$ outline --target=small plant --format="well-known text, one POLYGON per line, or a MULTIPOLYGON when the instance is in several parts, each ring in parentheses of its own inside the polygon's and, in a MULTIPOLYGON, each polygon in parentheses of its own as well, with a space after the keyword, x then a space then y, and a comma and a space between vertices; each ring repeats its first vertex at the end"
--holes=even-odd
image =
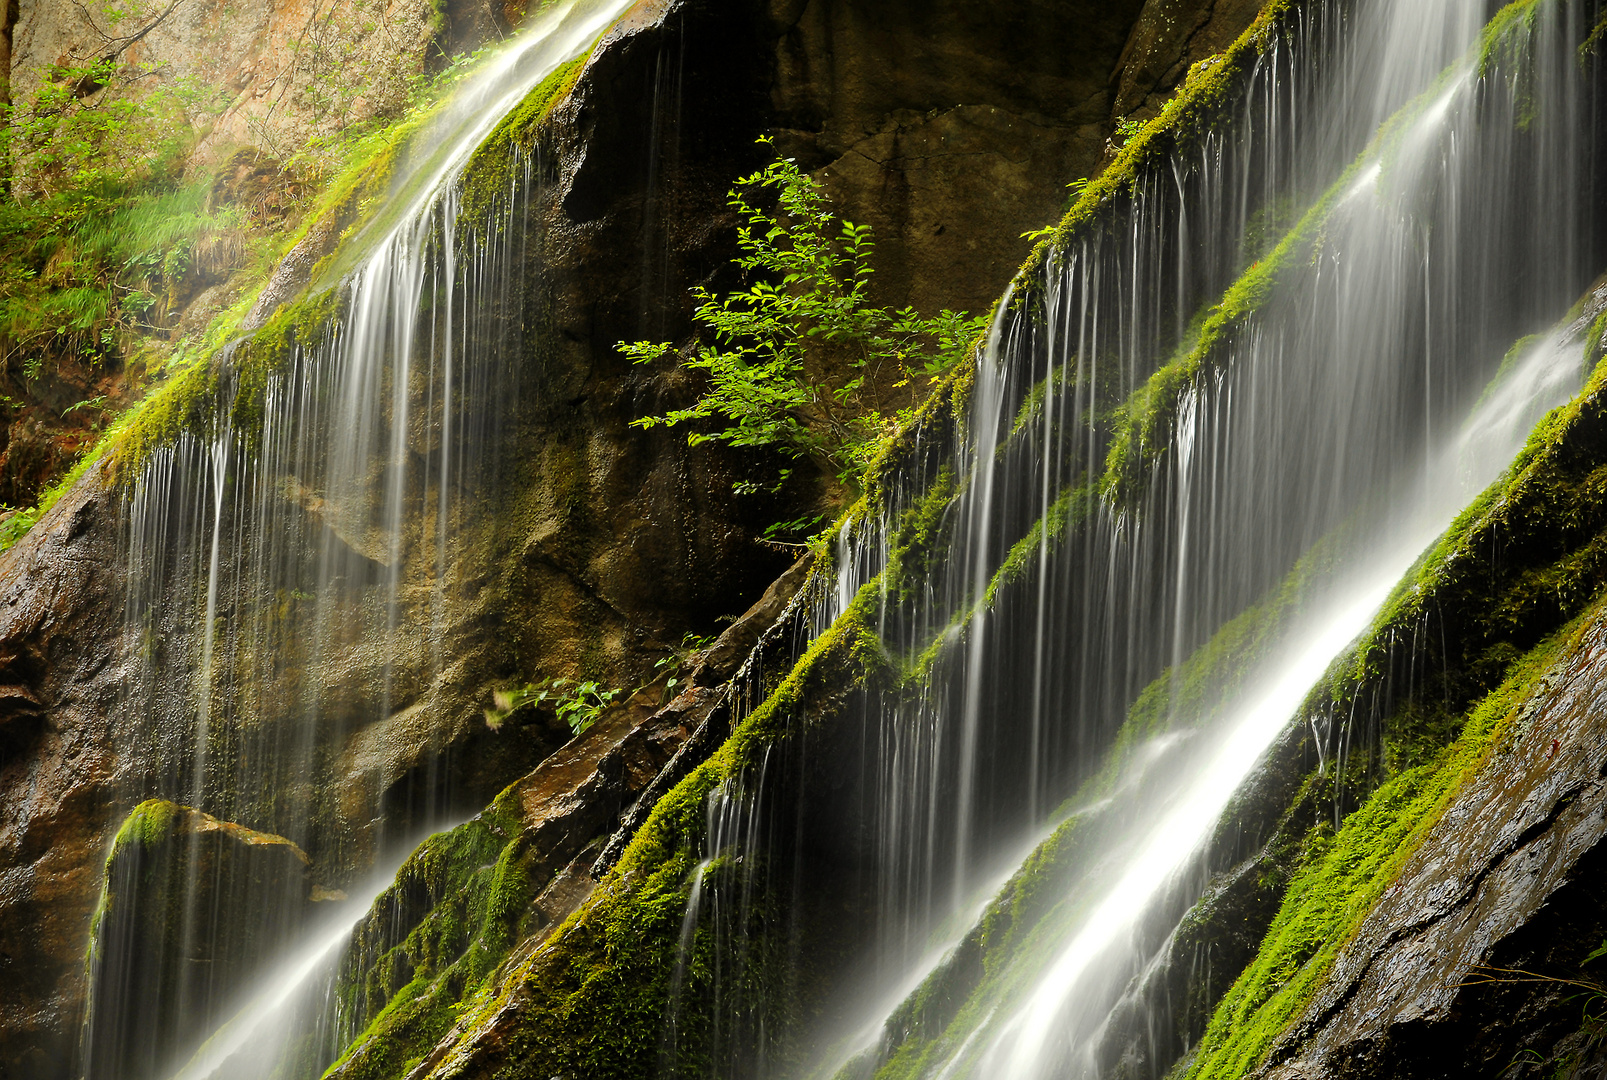
POLYGON ((483 712, 491 730, 498 730, 513 712, 526 705, 539 706, 550 699, 554 704, 558 718, 568 724, 574 737, 584 733, 623 692, 618 689, 605 689, 595 680, 578 681, 565 678, 558 678, 505 690, 495 691, 493 695, 494 707, 483 712))
MULTIPOLYGON (((1081 197, 1089 182, 1089 178, 1083 177, 1072 181, 1066 185, 1068 191, 1065 212, 1069 212, 1081 197)), ((1042 228, 1021 233, 1021 237, 1035 242, 1052 236, 1058 227, 1058 223, 1053 223, 1042 228)))
POLYGON ((1118 147, 1125 147, 1135 139, 1143 130, 1146 125, 1144 120, 1130 119, 1124 116, 1116 118, 1112 142, 1118 147))
POLYGON ((680 674, 682 669, 694 660, 716 640, 716 635, 698 635, 689 631, 683 635, 681 645, 654 663, 654 679, 668 671, 668 675, 660 703, 672 700, 676 688, 681 683, 680 674))
MULTIPOLYGON (((874 243, 871 227, 837 219, 819 182, 799 170, 792 159, 782 159, 737 182, 727 200, 745 222, 738 230, 739 255, 734 261, 751 285, 719 297, 702 287, 695 288, 696 318, 713 340, 694 346, 681 362, 685 367, 709 373, 710 387, 692 406, 633 421, 640 428, 698 423, 688 442, 717 441, 740 447, 768 447, 794 459, 808 459, 840 483, 853 486, 896 421, 875 410, 870 394, 884 368, 904 375, 904 386, 916 375, 935 379, 966 355, 986 320, 947 310, 929 319, 910 308, 893 310, 870 305, 867 294, 874 243), (775 212, 757 206, 749 197, 768 189, 777 195, 775 212)), ((636 364, 652 363, 673 353, 672 344, 642 341, 617 345, 636 364)), ((749 480, 736 484, 737 493, 751 493, 763 487, 749 480)), ((771 491, 787 479, 785 469, 771 491)))
POLYGON ((35 524, 40 514, 37 508, 19 509, 0 507, 0 551, 8 550, 18 542, 35 524))
POLYGON ((89 409, 98 414, 93 424, 97 429, 108 413, 116 412, 113 408, 107 405, 107 399, 105 395, 101 395, 88 399, 79 401, 68 407, 62 414, 64 418, 81 409, 89 409))

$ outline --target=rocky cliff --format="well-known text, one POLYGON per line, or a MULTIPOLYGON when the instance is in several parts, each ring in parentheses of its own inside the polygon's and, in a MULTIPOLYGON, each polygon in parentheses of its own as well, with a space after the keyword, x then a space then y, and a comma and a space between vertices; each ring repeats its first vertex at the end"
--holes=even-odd
MULTIPOLYGON (((531 712, 492 732, 481 716, 498 681, 583 671, 656 695, 652 664, 755 600, 791 557, 753 541, 785 505, 730 499, 743 459, 627 427, 638 415, 686 398, 692 388, 630 370, 613 345, 644 334, 686 335, 689 283, 722 280, 733 248, 726 188, 760 160, 753 139, 769 131, 823 175, 848 216, 873 223, 884 243, 883 299, 923 307, 986 307, 1028 247, 1016 234, 1055 218, 1065 204, 1065 182, 1093 171, 1106 148, 1123 49, 1172 79, 1215 38, 1132 36, 1140 5, 899 8, 814 2, 765 6, 706 2, 645 4, 605 37, 533 140, 543 166, 531 214, 543 237, 529 264, 524 361, 537 376, 465 557, 449 569, 462 600, 442 647, 456 659, 441 678, 428 677, 408 637, 355 643, 350 658, 305 676, 340 703, 318 750, 319 769, 252 803, 199 806, 247 826, 293 836, 331 886, 369 858, 381 835, 405 834, 424 806, 471 812, 557 750, 568 734, 550 713, 531 712), (329 811, 311 830, 276 808, 304 799, 329 811), (402 672, 382 694, 374 672, 402 672), (1056 34, 1022 33, 1047 17, 1056 34)), ((164 738, 185 726, 184 707, 134 721, 124 695, 141 642, 122 623, 126 550, 120 506, 128 477, 95 467, 5 559, 7 707, 1 775, 5 877, 0 921, 7 929, 0 1051, 8 1075, 49 1078, 72 1070, 86 997, 84 959, 106 851, 129 809, 149 797, 192 798, 164 738)), ((231 86, 235 101, 204 137, 223 151, 246 143, 273 159, 332 125, 397 108, 396 84, 516 24, 518 10, 392 5, 375 15, 275 6, 247 12, 188 0, 111 26, 78 9, 23 3, 14 26, 13 93, 29 93, 48 66, 102 54, 155 70, 158 78, 212 80, 231 86), (364 93, 331 103, 318 87, 356 65, 364 93)), ((573 844, 605 840, 672 742, 631 768, 624 795, 607 784, 573 844)), ((307 267, 334 248, 345 225, 318 230, 296 258, 307 267)), ((265 697, 254 723, 288 730, 289 712, 265 697)), ((639 701, 612 721, 624 738, 646 719, 639 701)), ((177 658, 199 645, 182 625, 164 647, 177 658)), ((301 274, 273 298, 293 308, 311 274, 301 274)), ((1198 21, 1223 26, 1246 16, 1203 6, 1198 21)), ((688 737, 704 720, 662 719, 688 737)), ((88 373, 66 393, 87 393, 101 373, 88 373)), ((808 504, 819 493, 803 489, 784 496, 808 504)), ((404 578, 434 572, 421 563, 403 569, 404 578)), ((255 166, 225 163, 233 180, 255 166)))
MULTIPOLYGON (((402 621, 349 634, 313 664, 288 648, 273 677, 230 698, 248 749, 301 737, 302 701, 321 703, 307 751, 256 791, 226 790, 191 771, 196 659, 205 647, 194 609, 154 632, 127 622, 129 456, 93 466, 0 563, 0 1078, 68 1078, 87 1068, 81 1028, 92 999, 124 1014, 88 1058, 166 1053, 194 1033, 154 1032, 87 959, 92 942, 162 940, 163 928, 117 924, 113 881, 150 873, 125 842, 158 807, 177 831, 295 853, 273 879, 284 896, 345 883, 425 825, 473 817, 419 847, 359 925, 339 978, 343 1078, 651 1076, 665 1057, 723 1074, 808 1060, 814 1031, 847 1019, 875 886, 863 872, 867 830, 847 760, 875 760, 860 734, 869 709, 911 693, 909 674, 871 589, 816 626, 833 557, 759 542, 775 519, 844 508, 828 482, 733 498, 758 458, 630 424, 691 400, 699 388, 685 373, 631 368, 616 342, 692 336, 688 287, 732 285, 731 180, 763 164, 762 134, 819 176, 845 216, 875 227, 879 303, 986 310, 1031 249, 1021 234, 1062 217, 1072 181, 1108 176, 1061 229, 1082 226, 1153 160, 1122 123, 1155 119, 1190 73, 1215 82, 1195 96, 1215 109, 1256 61, 1241 37, 1264 6, 1244 0, 911 5, 894 0, 643 0, 481 151, 464 194, 471 202, 528 165, 527 239, 492 331, 520 380, 495 449, 470 477, 461 543, 447 560, 415 543, 393 567, 354 534, 341 539, 371 576, 341 579, 331 602, 370 611, 393 574, 402 621), (494 690, 540 678, 591 678, 626 692, 579 735, 540 703, 487 721, 494 690), (719 828, 765 834, 764 866, 693 854, 719 828), (128 688, 144 679, 159 691, 135 710, 128 688), (741 1001, 718 973, 740 971, 741 1001)), ((1341 773, 1321 699, 1271 753, 1205 854, 1209 885, 1098 1051, 1108 1075, 1347 1077, 1589 1074, 1600 1066, 1599 976, 1603 739, 1595 716, 1602 663, 1603 380, 1600 374, 1419 569, 1357 651, 1360 666, 1321 688, 1372 724, 1341 773)), ((230 87, 233 103, 200 138, 239 188, 333 127, 404 108, 407 81, 519 24, 517 4, 237 7, 182 0, 117 28, 82 8, 23 2, 13 24, 12 93, 31 93, 48 65, 93 54, 230 87)), ((855 1066, 884 1077, 912 1075, 996 966, 1018 949, 1079 853, 1076 822, 1045 844, 855 1066)), ((282 367, 322 329, 328 269, 363 223, 368 199, 349 198, 316 215, 243 321, 254 337, 205 361, 206 392, 181 398, 155 444, 205 432, 232 370, 282 367)), ((883 596, 917 591, 955 491, 940 467, 964 428, 971 384, 963 374, 941 385, 875 472, 856 520, 889 519, 883 596)), ((285 484, 275 504, 297 528, 334 530, 342 512, 319 493, 285 484)), ((1600 361, 1603 293, 1591 292, 1566 328, 1572 348, 1600 361)), ((295 619, 295 589, 223 607, 220 620, 295 619)), ((54 394, 138 392, 87 366, 54 394)), ((243 980, 263 949, 218 947, 243 980)), ((988 586, 1002 605, 1022 586, 1018 564, 988 586)), ((176 838, 142 839, 155 866, 176 838)))

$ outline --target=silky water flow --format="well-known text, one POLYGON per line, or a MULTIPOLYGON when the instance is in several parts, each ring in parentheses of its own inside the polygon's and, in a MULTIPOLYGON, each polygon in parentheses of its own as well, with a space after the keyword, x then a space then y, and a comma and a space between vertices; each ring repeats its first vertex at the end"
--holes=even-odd
MULTIPOLYGON (((792 920, 765 924, 782 954, 808 949, 810 887, 832 872, 863 925, 832 923, 861 946, 836 985, 833 1015, 818 1022, 787 1017, 790 975, 723 973, 710 1002, 712 1075, 868 1076, 900 1049, 922 1008, 909 994, 945 962, 1025 856, 1074 816, 1082 826, 1077 875, 1024 954, 984 980, 902 1075, 1044 1080, 1108 1075, 1133 1033, 1171 1030, 1146 992, 1175 926, 1205 889, 1204 847, 1234 793, 1419 555, 1513 459, 1536 422, 1581 385, 1585 342, 1560 330, 1504 359, 1520 339, 1558 323, 1598 269, 1589 199, 1595 119, 1582 45, 1595 18, 1592 4, 1541 2, 1501 11, 1471 0, 1299 4, 1270 35, 1227 120, 1135 177, 1132 195, 1055 247, 1012 287, 978 356, 964 436, 952 453, 923 453, 918 431, 881 504, 844 527, 836 540, 837 586, 822 595, 821 626, 872 591, 869 620, 895 664, 915 673, 896 689, 859 694, 859 740, 815 744, 732 780, 714 795, 683 942, 700 919, 731 964, 775 965, 753 940, 752 909, 793 902, 792 920), (809 754, 858 773, 852 800, 808 793, 809 754), (936 519, 937 555, 911 568, 909 522, 936 519), (1185 676, 1227 659, 1237 671, 1203 696, 1185 676), (1245 617, 1274 628, 1244 648, 1245 617)), ((1141 1067, 1159 1078, 1188 1048, 1161 1035, 1141 1067)), ((679 1032, 688 1003, 670 1003, 679 1032)))
POLYGON ((512 160, 507 185, 481 213, 463 212, 462 170, 495 125, 561 64, 585 51, 628 5, 625 0, 572 0, 547 7, 461 87, 408 144, 389 197, 314 287, 332 297, 322 323, 259 388, 242 384, 259 375, 235 363, 250 341, 228 347, 207 423, 150 455, 124 504, 128 581, 125 647, 135 657, 125 707, 148 760, 127 781, 134 801, 153 795, 292 840, 319 855, 314 904, 305 879, 221 878, 216 859, 180 858, 171 872, 188 878, 103 902, 104 919, 162 921, 163 956, 95 954, 83 1049, 88 1079, 317 1076, 347 1038, 330 987, 345 937, 422 833, 449 824, 433 729, 406 723, 444 666, 453 572, 472 499, 495 486, 499 441, 519 391, 518 328, 534 162, 512 160), (365 768, 352 734, 385 723, 414 752, 411 806, 386 805, 388 774, 354 790, 350 775, 365 768), (230 925, 241 898, 229 892, 249 891, 264 925, 230 925), (237 408, 260 388, 260 416, 237 408), (132 911, 141 899, 160 913, 132 911))
MULTIPOLYGON (((1512 458, 1535 420, 1579 385, 1583 345, 1560 330, 1501 363, 1513 342, 1560 319, 1592 273, 1588 85, 1577 54, 1591 5, 1542 0, 1486 29, 1488 5, 1467 0, 1312 0, 1272 32, 1229 120, 1136 177, 1133 192, 1013 285, 978 358, 964 439, 892 480, 884 503, 840 532, 836 588, 821 590, 812 625, 823 627, 872 590, 872 623, 888 652, 918 674, 897 689, 861 695, 849 798, 786 802, 802 766, 781 753, 714 794, 680 935, 684 955, 705 929, 720 939, 712 999, 684 1000, 686 956, 673 972, 658 1070, 679 1075, 689 1052, 719 1075, 867 1074, 900 1047, 890 1017, 968 931, 1000 885, 1045 836, 1072 818, 1089 825, 1079 873, 1030 952, 981 989, 925 1058, 924 1075, 1036 1078, 1102 1076, 1176 923, 1205 886, 1201 845, 1257 760, 1425 546, 1512 458), (778 898, 797 897, 824 853, 864 919, 843 1005, 803 1051, 776 1052, 808 927, 777 928, 778 898), (1299 602, 1271 609, 1277 643, 1247 657, 1234 693, 1192 699, 1178 675, 1235 619, 1281 593, 1299 602), (936 544, 926 565, 911 566, 901 530, 936 499, 936 544), (1128 716, 1145 721, 1138 736, 1111 747, 1128 716), (1181 378, 1149 382, 1168 363, 1181 378)), ((393 685, 425 682, 443 663, 438 648, 393 648, 399 634, 438 645, 464 486, 493 466, 499 408, 518 389, 487 315, 508 302, 524 187, 511 184, 501 224, 459 221, 455 175, 497 117, 624 7, 617 3, 557 7, 475 87, 342 280, 341 301, 322 342, 270 379, 259 433, 219 409, 210 428, 153 455, 129 504, 129 645, 147 659, 129 700, 162 764, 143 789, 309 843, 318 821, 358 822, 346 861, 377 857, 387 838, 367 832, 379 792, 353 812, 319 784, 341 735, 393 712, 393 685)), ((175 998, 205 1004, 163 1059, 105 1018, 130 1016, 128 973, 98 972, 88 1037, 89 1075, 220 1075, 221 1063, 282 1055, 253 1008, 335 1032, 326 999, 328 960, 351 923, 332 915, 230 996, 178 969, 175 998)), ((1186 1048, 1155 1050, 1158 1077, 1186 1048)), ((205 890, 191 881, 181 932, 205 890)), ((337 1031, 313 1055, 327 1062, 337 1031)))

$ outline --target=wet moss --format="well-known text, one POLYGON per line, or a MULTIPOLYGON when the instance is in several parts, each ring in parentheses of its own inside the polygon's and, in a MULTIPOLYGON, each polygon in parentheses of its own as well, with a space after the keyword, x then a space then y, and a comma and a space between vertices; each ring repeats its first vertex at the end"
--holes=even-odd
POLYGON ((461 826, 428 839, 401 868, 393 885, 376 900, 370 914, 356 929, 335 990, 343 1022, 360 1030, 329 1072, 348 1077, 391 1077, 405 1074, 405 1062, 425 1055, 449 1030, 464 999, 478 991, 528 931, 535 886, 530 870, 532 853, 521 829, 515 793, 509 788, 483 813, 461 826))
MULTIPOLYGON (((708 798, 721 785, 743 786, 771 748, 834 716, 845 694, 887 672, 889 662, 876 635, 867 628, 864 615, 876 605, 880 582, 864 586, 847 613, 815 641, 779 687, 739 725, 724 745, 658 802, 614 869, 588 902, 547 938, 546 943, 465 1002, 462 1018, 465 1030, 478 1030, 514 998, 521 1004, 517 1029, 507 1033, 505 1076, 544 1078, 563 1073, 593 1077, 649 1075, 656 1060, 697 853, 705 840, 708 798)), ((777 948, 785 943, 766 939, 765 927, 755 926, 747 936, 753 948, 777 948)), ((687 979, 707 977, 706 966, 692 963, 687 979)), ((681 1051, 696 1059, 696 1046, 681 1051)))
MULTIPOLYGON (((920 986, 893 1014, 885 1027, 884 1040, 890 1055, 875 1073, 876 1080, 909 1080, 926 1075, 944 1051, 954 1049, 958 1042, 955 1032, 972 1031, 995 996, 978 991, 1004 977, 1010 959, 1063 897, 1069 882, 1076 875, 1089 831, 1086 817, 1074 814, 1064 820, 1028 858, 985 910, 978 923, 920 986)), ((844 1070, 842 1076, 857 1075, 857 1065, 844 1070)))
POLYGON ((1388 120, 1361 154, 1305 212, 1269 253, 1252 263, 1210 308, 1195 317, 1170 361, 1154 372, 1142 386, 1113 410, 1110 422, 1114 432, 1106 459, 1101 494, 1112 501, 1129 501, 1144 487, 1170 443, 1179 408, 1186 394, 1229 359, 1228 350, 1251 318, 1292 275, 1313 264, 1321 252, 1328 223, 1370 173, 1383 170, 1415 119, 1444 93, 1454 69, 1388 120))
POLYGON ((930 576, 935 561, 945 549, 952 523, 948 512, 954 500, 957 488, 956 474, 951 463, 945 463, 919 500, 905 511, 894 530, 884 580, 889 583, 890 591, 901 604, 913 601, 930 576))
POLYGON ((1295 876, 1257 956, 1216 1010, 1190 1076, 1235 1076, 1254 1066, 1307 1005, 1340 950, 1472 770, 1477 768, 1555 655, 1568 643, 1607 583, 1607 431, 1607 365, 1599 365, 1584 391, 1541 421, 1513 466, 1464 513, 1396 589, 1365 637, 1308 700, 1307 713, 1349 717, 1352 728, 1378 716, 1376 745, 1367 746, 1363 730, 1345 782, 1363 800, 1325 850, 1295 876))
POLYGON ((168 839, 175 823, 182 811, 178 805, 165 799, 151 799, 139 804, 124 821, 115 836, 107 860, 108 866, 131 845, 149 848, 168 839))
POLYGON ((1441 750, 1432 761, 1401 772, 1383 785, 1330 837, 1317 833, 1305 865, 1295 874, 1257 956, 1220 1003, 1187 1075, 1192 1080, 1240 1077, 1254 1070, 1315 995, 1342 948, 1353 938, 1366 915, 1419 847, 1462 787, 1484 763, 1573 631, 1566 630, 1538 645, 1513 666, 1505 681, 1473 709, 1455 742, 1441 750))
MULTIPOLYGON (((1443 94, 1456 72, 1454 68, 1385 124, 1358 158, 1265 254, 1254 260, 1214 306, 1196 316, 1170 360, 1114 411, 1108 421, 1114 428, 1100 493, 1111 500, 1129 500, 1144 486, 1167 447, 1183 396, 1227 358, 1227 350, 1250 318, 1271 298, 1280 282, 1311 263, 1320 252, 1327 223, 1369 170, 1385 167, 1416 117, 1443 94)), ((1284 5, 1273 4, 1193 90, 1187 83, 1167 111, 1152 121, 1097 182, 1090 184, 1051 240, 1042 244, 1016 280, 1023 287, 1039 270, 1051 245, 1067 243, 1120 194, 1131 191, 1139 175, 1170 156, 1192 131, 1199 115, 1213 115, 1220 95, 1235 82, 1237 68, 1253 61, 1287 12, 1284 5)), ((1536 106, 1527 87, 1532 80, 1529 33, 1543 0, 1520 0, 1505 7, 1485 29, 1476 58, 1481 75, 1500 70, 1512 83, 1521 131, 1533 122, 1536 106)), ((1267 209, 1256 225, 1255 247, 1268 247, 1267 229, 1279 219, 1296 216, 1292 206, 1283 203, 1267 209)))
POLYGON ((535 151, 542 129, 555 109, 573 90, 590 56, 589 50, 559 66, 525 97, 521 103, 502 120, 471 156, 462 176, 463 210, 475 220, 489 219, 493 208, 507 197, 515 179, 513 171, 517 163, 528 160, 535 151))
POLYGON ((1269 0, 1251 26, 1224 52, 1194 64, 1181 87, 1161 112, 1127 142, 1106 170, 1086 186, 1050 236, 1036 246, 1016 279, 1022 284, 1044 264, 1052 247, 1064 245, 1094 223, 1107 217, 1123 199, 1132 195, 1149 171, 1164 166, 1178 150, 1186 148, 1221 122, 1240 97, 1239 87, 1298 10, 1295 0, 1269 0))
POLYGON ((1046 512, 1012 548, 991 579, 981 600, 981 607, 993 608, 1002 590, 1022 580, 1048 553, 1057 549, 1068 533, 1084 523, 1096 505, 1096 497, 1087 486, 1078 486, 1065 489, 1046 512))
POLYGON ((322 345, 341 309, 342 294, 327 291, 280 309, 258 333, 182 371, 130 411, 108 434, 98 455, 106 458, 111 477, 118 482, 132 482, 152 452, 170 444, 185 432, 203 436, 217 429, 221 417, 227 417, 235 434, 250 441, 260 435, 266 387, 271 374, 284 370, 299 349, 322 345))

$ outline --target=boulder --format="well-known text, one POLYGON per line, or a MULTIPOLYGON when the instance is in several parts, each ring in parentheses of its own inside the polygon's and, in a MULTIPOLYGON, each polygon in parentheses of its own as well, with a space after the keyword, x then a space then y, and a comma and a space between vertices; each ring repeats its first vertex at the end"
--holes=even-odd
POLYGON ((257 972, 299 929, 310 904, 309 859, 301 849, 284 838, 247 828, 165 800, 149 800, 134 808, 117 833, 105 863, 105 879, 89 951, 90 1008, 85 1037, 85 1076, 90 1080, 134 1080, 158 1076, 208 1032, 257 972))

